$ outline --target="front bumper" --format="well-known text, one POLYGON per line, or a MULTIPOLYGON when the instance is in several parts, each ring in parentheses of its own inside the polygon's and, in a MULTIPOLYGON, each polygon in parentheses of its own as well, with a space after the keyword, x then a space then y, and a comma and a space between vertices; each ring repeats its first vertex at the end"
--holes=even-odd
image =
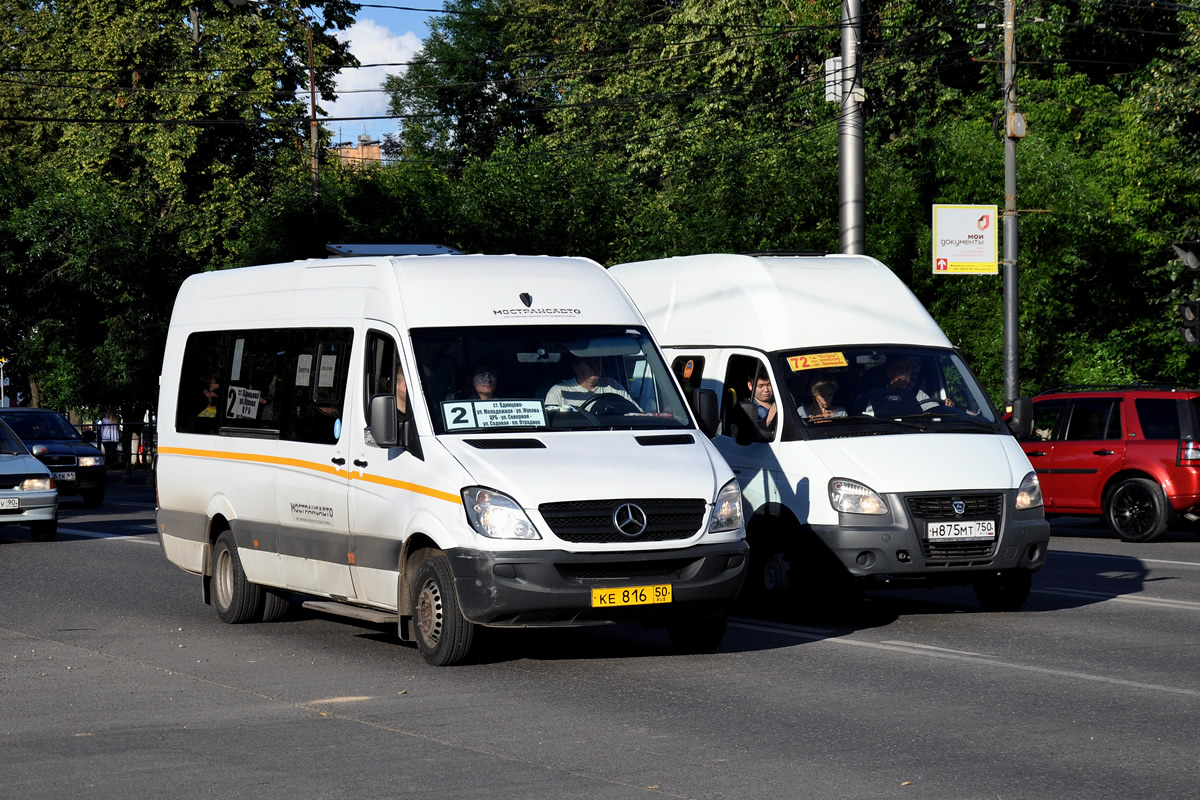
POLYGON ((682 550, 606 553, 572 553, 561 551, 494 552, 465 548, 448 550, 462 613, 471 622, 495 626, 546 626, 587 625, 633 621, 665 624, 681 618, 693 619, 725 614, 736 598, 746 575, 747 544, 743 541, 695 546, 682 550), (614 588, 671 584, 671 603, 600 608, 592 608, 592 588, 614 588))
POLYGON ((842 514, 839 525, 813 525, 813 531, 853 577, 860 578, 936 578, 946 576, 952 581, 955 573, 988 572, 1012 569, 1040 570, 1044 565, 1051 529, 1040 510, 1015 511, 1015 492, 1010 490, 994 494, 1002 494, 1001 510, 996 518, 995 540, 930 543, 924 538, 928 520, 912 517, 902 496, 886 496, 890 514, 878 516, 842 514))
MULTIPOLYGON (((58 495, 57 491, 45 491, 21 492, 16 494, 19 500, 20 508, 13 510, 0 510, 0 525, 9 524, 25 525, 34 522, 42 522, 53 521, 57 517, 58 495)), ((8 493, 8 497, 14 496, 8 493)))
POLYGON ((56 484, 60 495, 75 495, 85 491, 104 488, 106 484, 106 467, 102 465, 89 467, 69 466, 48 466, 48 468, 55 477, 56 484), (62 474, 75 473, 75 480, 58 479, 62 474))

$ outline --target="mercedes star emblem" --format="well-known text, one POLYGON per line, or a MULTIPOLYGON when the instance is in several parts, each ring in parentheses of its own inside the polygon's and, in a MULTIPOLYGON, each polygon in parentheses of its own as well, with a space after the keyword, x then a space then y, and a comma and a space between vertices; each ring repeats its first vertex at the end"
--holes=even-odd
POLYGON ((645 532, 647 525, 647 516, 643 509, 633 503, 627 503, 617 507, 612 516, 613 526, 622 534, 629 537, 636 537, 645 532))

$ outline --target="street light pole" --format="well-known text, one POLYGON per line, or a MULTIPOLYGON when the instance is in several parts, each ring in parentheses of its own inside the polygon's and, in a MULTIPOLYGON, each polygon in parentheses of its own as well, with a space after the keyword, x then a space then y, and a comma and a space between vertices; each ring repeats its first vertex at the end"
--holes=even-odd
POLYGON ((315 214, 319 195, 318 124, 316 112, 315 65, 313 27, 308 17, 298 10, 263 0, 230 0, 235 5, 249 5, 266 6, 294 15, 305 36, 307 48, 308 87, 310 104, 309 127, 309 137, 311 172, 312 207, 315 214))

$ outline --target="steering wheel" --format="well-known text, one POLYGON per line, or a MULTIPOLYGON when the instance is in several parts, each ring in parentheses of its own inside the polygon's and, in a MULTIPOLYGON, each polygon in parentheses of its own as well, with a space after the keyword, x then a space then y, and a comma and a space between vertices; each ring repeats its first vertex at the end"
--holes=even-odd
POLYGON ((580 407, 581 410, 598 416, 621 415, 641 412, 636 404, 622 396, 614 393, 602 393, 594 396, 585 401, 580 407))

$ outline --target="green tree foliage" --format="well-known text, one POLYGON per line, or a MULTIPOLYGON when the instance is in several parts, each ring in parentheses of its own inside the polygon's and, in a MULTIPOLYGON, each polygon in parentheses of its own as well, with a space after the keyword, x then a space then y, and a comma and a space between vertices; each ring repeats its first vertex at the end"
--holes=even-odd
POLYGON ((1 0, 0 11, 11 24, 0 31, 0 151, 9 167, 0 176, 7 214, 0 222, 4 278, 4 341, 17 369, 38 389, 41 403, 58 407, 121 407, 136 413, 153 405, 166 322, 178 283, 191 272, 240 264, 254 244, 246 235, 267 225, 259 219, 268 201, 308 178, 308 161, 301 145, 307 134, 307 19, 311 19, 319 89, 330 96, 334 70, 355 61, 330 32, 349 23, 357 6, 336 0, 309 9, 273 3, 237 8, 220 1, 196 4, 157 0, 130 5, 104 0, 71 0, 49 4, 18 0, 1 0))
MULTIPOLYGON (((0 38, 0 120, 29 120, 0 126, 0 187, 8 212, 0 225, 6 341, 20 341, 54 397, 86 399, 98 391, 130 392, 158 368, 130 368, 161 330, 175 285, 191 271, 319 254, 327 241, 438 242, 474 251, 584 254, 605 263, 687 252, 838 248, 838 105, 825 101, 823 61, 841 51, 840 4, 817 0, 603 0, 583 6, 552 0, 448 0, 413 65, 384 84, 401 130, 388 140, 389 163, 371 170, 324 167, 321 200, 314 209, 307 186, 304 41, 293 14, 275 7, 234 8, 218 1, 196 7, 158 0, 131 10, 106 0, 72 0, 52 6, 0 0, 13 24, 0 38), (67 332, 49 309, 53 298, 85 322, 86 337, 67 332), (252 124, 181 126, 161 119, 234 119, 252 124)), ((1059 383, 1158 380, 1193 382, 1200 352, 1184 346, 1175 331, 1175 304, 1200 292, 1169 246, 1200 235, 1200 29, 1197 12, 1179 4, 1113 3, 1096 0, 1031 0, 1017 5, 1018 99, 1029 125, 1018 152, 1021 377, 1026 393, 1059 383)), ((931 269, 931 206, 936 203, 1004 204, 1003 146, 994 131, 1002 106, 1003 5, 950 0, 885 0, 867 7, 859 60, 866 94, 867 247, 913 287, 999 400, 1002 381, 1001 279, 934 275, 931 269)), ((327 96, 332 69, 354 59, 329 33, 350 22, 355 6, 332 1, 313 7, 320 86, 327 96)))

